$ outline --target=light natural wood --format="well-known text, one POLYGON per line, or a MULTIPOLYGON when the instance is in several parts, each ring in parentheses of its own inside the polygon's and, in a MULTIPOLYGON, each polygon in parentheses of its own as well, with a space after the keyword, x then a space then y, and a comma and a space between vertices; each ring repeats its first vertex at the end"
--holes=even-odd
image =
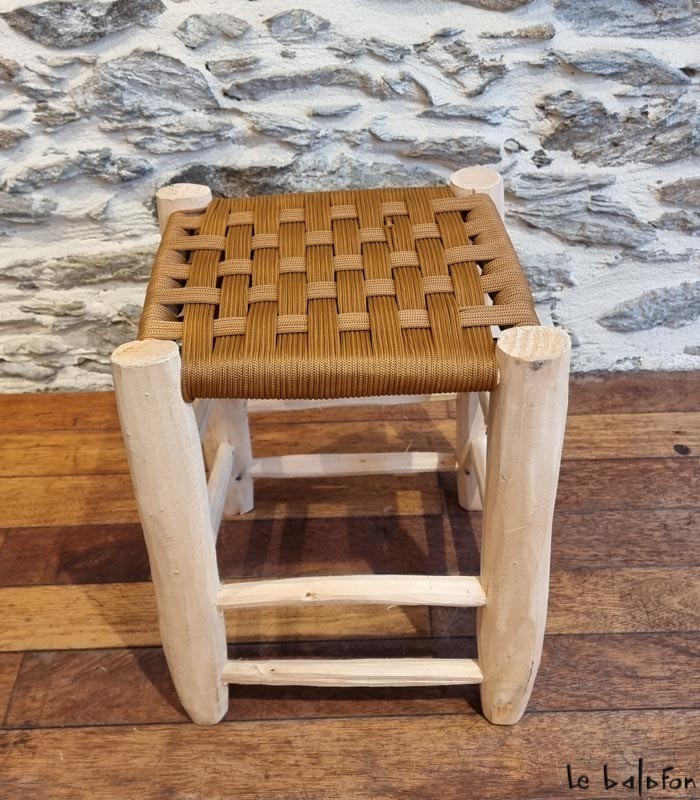
POLYGON ((235 463, 234 449, 228 442, 220 443, 210 474, 207 485, 212 532, 216 539, 223 514, 230 483, 233 479, 235 463))
MULTIPOLYGON (((483 509, 483 475, 484 465, 480 463, 474 464, 472 459, 479 457, 485 448, 486 426, 485 421, 488 403, 486 393, 458 394, 456 410, 457 442, 458 461, 460 465, 457 480, 459 504, 466 510, 479 511, 483 509), (471 444, 475 440, 481 440, 480 445, 472 449, 471 444)), ((501 217, 505 219, 504 193, 503 180, 497 171, 482 167, 472 167, 459 170, 451 175, 450 186, 455 196, 460 197, 478 193, 488 194, 494 202, 501 217)), ((500 335, 500 331, 492 325, 492 332, 495 339, 500 335)), ((488 295, 484 295, 485 302, 489 305, 493 302, 488 295)))
POLYGON ((539 665, 547 612, 552 519, 566 419, 570 339, 562 330, 534 327, 513 327, 502 334, 495 349, 501 379, 490 400, 486 488, 482 538, 481 577, 488 603, 478 611, 477 626, 479 657, 484 676, 481 694, 484 713, 495 724, 517 723, 525 709, 539 665))
POLYGON ((457 477, 458 498, 461 506, 466 510, 481 511, 483 506, 483 480, 485 465, 485 452, 486 426, 480 394, 475 393, 457 395, 456 407, 456 450, 459 467, 457 477), (480 446, 473 448, 473 442, 479 442, 480 446), (483 458, 483 460, 475 464, 475 459, 483 458))
POLYGON ((178 183, 163 187, 156 192, 156 201, 159 224, 161 235, 164 231, 170 215, 179 211, 192 211, 204 209, 208 205, 212 198, 211 190, 207 186, 196 184, 178 183))
POLYGON ((342 406, 385 406, 448 401, 456 399, 456 394, 443 394, 392 396, 342 398, 318 400, 248 400, 248 411, 252 413, 286 411, 296 411, 314 409, 332 408, 342 406))
POLYGON ((254 459, 250 472, 253 478, 302 478, 382 474, 399 474, 456 470, 456 464, 454 453, 418 452, 405 452, 403 453, 363 453, 329 454, 325 453, 282 456, 254 459))
POLYGON ((219 399, 211 401, 212 405, 205 434, 203 440, 203 450, 206 465, 211 471, 219 446, 223 443, 229 443, 234 449, 236 471, 229 484, 224 513, 227 518, 252 511, 254 504, 254 493, 251 473, 252 453, 246 401, 233 399, 219 399))
POLYGON ((478 193, 483 193, 490 196, 502 218, 505 218, 504 201, 504 191, 503 180, 497 171, 483 167, 469 167, 454 172, 450 178, 450 186, 457 197, 478 193))
POLYGON ((210 413, 213 407, 213 402, 208 399, 197 399, 192 403, 200 437, 201 440, 206 433, 210 413))
POLYGON ((483 499, 485 496, 486 474, 487 441, 486 436, 482 436, 471 441, 469 447, 469 460, 471 471, 475 481, 478 495, 483 507, 483 499))
POLYGON ((159 613, 159 626, 169 667, 182 704, 195 722, 207 725, 219 721, 228 707, 228 695, 220 679, 221 669, 226 658, 226 639, 223 615, 215 606, 219 585, 207 487, 198 429, 193 408, 182 400, 180 385, 180 358, 178 346, 173 342, 146 340, 121 345, 111 356, 118 408, 140 517, 148 550, 159 613))
POLYGON ((221 609, 246 608, 261 608, 275 606, 288 606, 364 604, 375 605, 433 605, 471 607, 483 605, 486 600, 478 578, 466 576, 382 575, 370 574, 295 578, 259 581, 248 581, 223 584, 217 603, 221 609))
POLYGON ((340 659, 332 660, 310 659, 291 659, 260 661, 228 661, 223 670, 224 681, 228 683, 245 684, 352 687, 357 686, 423 686, 479 684, 483 677, 476 661, 472 659, 398 658, 383 659, 340 659))

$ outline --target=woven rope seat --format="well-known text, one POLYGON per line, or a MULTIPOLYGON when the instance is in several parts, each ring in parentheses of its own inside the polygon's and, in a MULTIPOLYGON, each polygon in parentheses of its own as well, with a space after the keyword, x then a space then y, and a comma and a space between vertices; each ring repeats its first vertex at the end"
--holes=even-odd
POLYGON ((163 339, 181 342, 183 398, 315 399, 491 390, 498 381, 492 326, 537 325, 532 296, 505 228, 491 199, 483 193, 456 198, 448 187, 327 192, 213 200, 203 213, 177 212, 170 217, 153 268, 139 328, 139 339, 163 339))

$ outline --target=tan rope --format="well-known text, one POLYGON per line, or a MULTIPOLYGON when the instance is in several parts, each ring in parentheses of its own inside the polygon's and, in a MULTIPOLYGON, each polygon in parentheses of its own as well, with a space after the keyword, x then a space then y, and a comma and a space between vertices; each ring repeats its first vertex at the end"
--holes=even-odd
POLYGON ((214 200, 204 213, 177 212, 170 217, 153 269, 138 336, 182 341, 183 397, 313 398, 490 390, 497 383, 497 372, 490 326, 538 325, 530 292, 499 215, 487 195, 478 194, 456 199, 447 187, 353 191, 214 200), (486 305, 484 293, 490 294, 494 305, 486 305))

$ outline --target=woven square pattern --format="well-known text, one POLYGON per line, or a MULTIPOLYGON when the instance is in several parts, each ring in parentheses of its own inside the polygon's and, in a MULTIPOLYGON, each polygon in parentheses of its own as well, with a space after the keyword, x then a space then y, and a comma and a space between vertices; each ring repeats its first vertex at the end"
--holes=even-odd
POLYGON ((187 401, 200 397, 308 399, 491 390, 498 380, 491 326, 538 325, 531 294, 498 212, 489 197, 480 193, 457 199, 446 187, 346 191, 213 200, 204 213, 175 213, 170 217, 155 261, 139 329, 139 337, 181 341, 183 395, 187 401))

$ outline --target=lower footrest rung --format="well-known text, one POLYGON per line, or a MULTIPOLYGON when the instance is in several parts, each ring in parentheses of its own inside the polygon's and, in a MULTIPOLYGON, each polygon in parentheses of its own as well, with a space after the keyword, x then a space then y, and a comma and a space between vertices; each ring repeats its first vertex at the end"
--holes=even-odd
POLYGON ((394 658, 333 660, 293 659, 254 661, 227 661, 223 671, 223 679, 226 683, 251 684, 349 687, 354 686, 416 686, 478 684, 482 682, 483 676, 476 660, 470 659, 394 658))

